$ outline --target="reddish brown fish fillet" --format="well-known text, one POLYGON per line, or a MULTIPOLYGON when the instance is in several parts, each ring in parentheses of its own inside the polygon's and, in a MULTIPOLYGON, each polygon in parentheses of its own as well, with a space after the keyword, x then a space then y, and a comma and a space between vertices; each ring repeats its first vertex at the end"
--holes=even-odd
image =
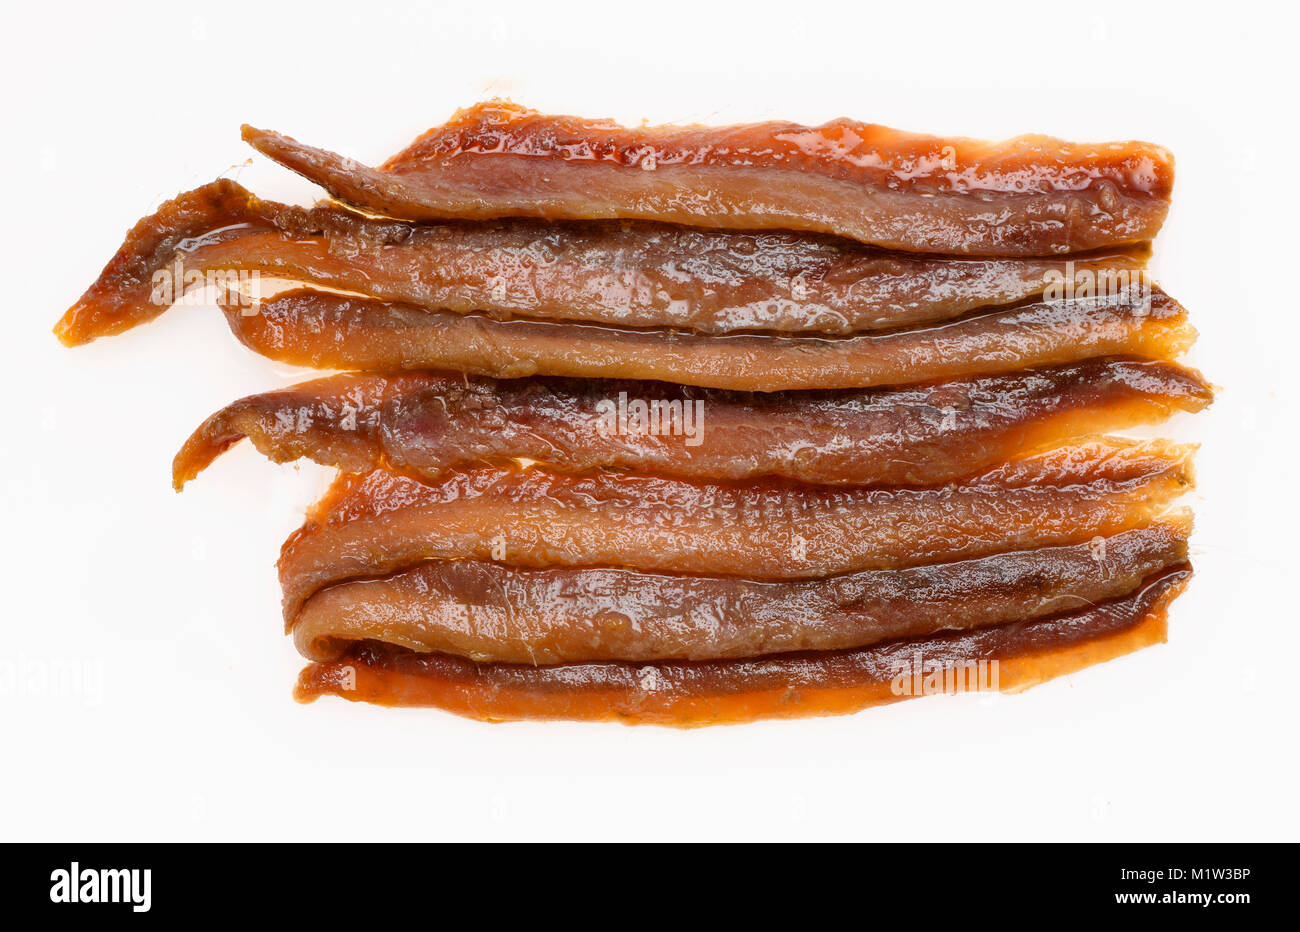
POLYGON ((487 559, 525 566, 619 566, 644 570, 773 579, 805 578, 974 558, 992 553, 1079 542, 1146 524, 1191 484, 1190 449, 1159 442, 1137 444, 1113 441, 1081 444, 1006 464, 962 483, 925 489, 886 490, 803 485, 771 479, 731 485, 615 473, 575 476, 538 469, 487 468, 449 475, 433 485, 382 471, 342 476, 283 547, 279 564, 286 620, 291 621, 302 601, 322 587, 351 578, 380 576, 428 560, 487 559))
POLYGON ((239 400, 203 422, 176 457, 172 470, 177 489, 245 436, 270 459, 283 463, 303 456, 356 473, 378 466, 432 480, 451 470, 532 460, 567 473, 612 468, 688 478, 740 480, 769 475, 826 484, 931 485, 967 476, 1004 460, 1071 439, 1159 420, 1178 410, 1198 410, 1210 402, 1213 392, 1198 374, 1171 363, 1113 357, 1004 375, 955 380, 922 387, 766 394, 721 392, 655 382, 542 379, 500 381, 432 373, 390 376, 341 375, 239 400))
POLYGON ((418 653, 380 642, 360 642, 337 660, 309 665, 299 677, 294 697, 307 703, 325 694, 391 706, 431 706, 482 720, 562 719, 691 726, 842 713, 935 692, 990 690, 1016 691, 1166 640, 1168 606, 1190 579, 1191 569, 1185 564, 1154 578, 1129 596, 1077 612, 1046 619, 1020 621, 973 631, 894 641, 844 651, 810 652, 740 660, 582 663, 543 667, 512 664, 483 664, 441 653, 418 653))
POLYGON ((542 114, 494 101, 460 111, 446 125, 429 131, 377 170, 281 135, 244 126, 242 137, 262 153, 327 189, 336 198, 376 214, 416 221, 527 216, 551 219, 636 219, 735 229, 786 229, 827 233, 902 251, 1001 256, 1046 255, 1151 240, 1165 219, 1173 182, 1173 158, 1165 148, 1142 142, 1077 144, 1037 135, 997 142, 921 135, 842 119, 814 127, 779 122, 726 127, 674 126, 626 128, 608 122, 542 114))
POLYGON ((729 577, 668 575, 613 568, 524 568, 479 561, 429 562, 393 575, 332 586, 307 599, 290 628, 299 650, 311 660, 337 659, 355 640, 381 641, 417 651, 453 654, 477 661, 544 665, 588 661, 740 658, 807 650, 835 650, 949 630, 964 630, 1070 611, 1129 594, 1149 576, 1185 560, 1189 520, 1181 518, 1086 543, 993 555, 978 559, 899 570, 870 571, 812 581, 766 582, 729 577))
POLYGON ((176 197, 137 224, 96 282, 60 322, 55 333, 70 346, 120 332, 157 317, 192 282, 264 275, 452 313, 482 312, 497 318, 580 320, 629 327, 672 327, 708 333, 749 330, 843 334, 913 325, 954 318, 978 308, 1016 302, 1067 282, 1101 289, 1137 277, 1148 256, 1146 246, 1061 258, 958 258, 891 253, 816 234, 704 230, 648 223, 549 223, 526 219, 476 224, 413 224, 368 218, 330 205, 306 209, 261 200, 232 181, 220 180, 176 197))
POLYGON ((458 315, 309 290, 284 291, 251 310, 232 301, 223 307, 232 332, 249 348, 274 360, 307 367, 391 372, 408 369, 445 369, 500 378, 546 375, 580 378, 631 378, 741 391, 863 388, 1004 372, 1107 355, 1176 358, 1196 337, 1180 304, 1156 288, 1147 303, 1120 293, 1098 301, 1040 302, 990 311, 925 328, 874 335, 828 338, 741 334, 707 336, 674 331, 632 330, 573 323, 491 319, 478 315, 458 315))

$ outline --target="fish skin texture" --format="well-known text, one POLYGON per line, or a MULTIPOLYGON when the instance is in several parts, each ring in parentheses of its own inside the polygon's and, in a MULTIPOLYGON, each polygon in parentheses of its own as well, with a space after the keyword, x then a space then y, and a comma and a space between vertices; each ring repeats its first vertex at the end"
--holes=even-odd
POLYGON ((243 126, 243 138, 260 152, 326 189, 334 198, 374 214, 419 222, 525 216, 549 219, 637 219, 722 228, 796 230, 825 233, 898 250, 994 256, 1052 255, 1151 240, 1157 233, 1168 210, 1173 181, 1173 158, 1165 148, 1142 142, 1072 143, 1043 136, 1024 136, 1000 142, 921 135, 842 119, 812 128, 784 122, 722 127, 651 127, 627 129, 605 121, 546 115, 507 103, 489 102, 463 110, 376 169, 277 133, 243 126))
POLYGON ((155 318, 170 306, 155 289, 154 276, 189 277, 220 282, 256 275, 452 313, 480 312, 494 318, 584 321, 614 326, 675 328, 701 333, 748 331, 843 334, 920 325, 954 318, 986 306, 1010 304, 1043 293, 1051 282, 1078 281, 1112 288, 1141 274, 1150 246, 1139 244, 1069 257, 951 257, 890 252, 833 237, 787 231, 710 230, 642 222, 549 222, 532 219, 418 224, 371 218, 328 203, 307 209, 263 200, 231 180, 221 179, 171 199, 135 225, 99 277, 60 322, 55 331, 68 346, 123 332, 155 318))
POLYGON ((307 703, 325 695, 389 706, 427 706, 486 721, 543 720, 613 721, 686 727, 844 713, 926 694, 925 670, 960 672, 965 683, 991 687, 992 661, 997 663, 997 690, 1016 691, 1166 641, 1168 604, 1181 592, 1192 574, 1186 563, 1152 579, 1131 595, 1077 612, 968 631, 891 641, 856 649, 780 655, 742 660, 657 662, 645 664, 610 662, 539 667, 515 664, 482 664, 445 654, 416 652, 376 642, 360 642, 337 660, 309 665, 300 674, 294 696, 307 703), (986 663, 984 677, 970 666, 986 663))
POLYGON ((1213 392, 1198 374, 1173 363, 1112 357, 1007 374, 953 380, 921 386, 823 392, 734 393, 655 382, 547 379, 497 380, 443 373, 334 376, 238 400, 204 421, 176 456, 172 473, 178 490, 232 445, 247 437, 272 461, 286 462, 305 457, 355 473, 379 467, 433 481, 452 470, 532 460, 557 471, 580 473, 612 468, 684 478, 740 480, 769 475, 822 484, 921 486, 962 478, 1010 458, 1088 435, 1106 433, 1205 407, 1213 392), (628 406, 640 403, 646 419, 654 404, 658 426, 628 419, 628 406))
POLYGON ((286 623, 291 623, 303 601, 322 587, 350 579, 381 576, 429 560, 489 559, 521 566, 619 566, 655 572, 678 572, 766 579, 805 579, 873 569, 890 569, 972 558, 1007 551, 1082 542, 1150 523, 1192 485, 1191 448, 1156 441, 1137 443, 1110 439, 1073 445, 1002 465, 963 482, 921 489, 871 489, 806 485, 778 480, 714 483, 615 473, 574 476, 537 468, 485 468, 450 474, 433 484, 382 471, 341 476, 282 548, 279 564, 286 623))

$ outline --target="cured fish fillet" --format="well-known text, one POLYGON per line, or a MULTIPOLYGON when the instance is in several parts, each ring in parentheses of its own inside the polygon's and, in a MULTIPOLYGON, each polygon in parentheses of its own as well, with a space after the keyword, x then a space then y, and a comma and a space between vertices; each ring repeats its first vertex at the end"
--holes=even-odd
POLYGON ((812 483, 911 486, 936 484, 970 475, 1007 459, 1076 438, 1160 420, 1177 411, 1200 410, 1213 394, 1198 374, 1171 363, 1111 357, 1005 375, 953 380, 921 387, 766 394, 720 392, 654 382, 541 379, 502 381, 435 373, 400 375, 339 375, 239 400, 208 418, 188 440, 173 462, 174 484, 178 489, 245 436, 272 461, 283 462, 305 457, 355 473, 379 467, 434 481, 449 471, 530 459, 565 473, 620 469, 686 478, 740 480, 773 475, 812 483))
POLYGON ((520 320, 498 321, 479 315, 459 315, 310 290, 284 291, 250 309, 236 300, 222 305, 232 333, 251 350, 278 361, 311 368, 389 372, 414 369, 441 369, 500 378, 546 375, 576 378, 630 378, 740 391, 864 388, 999 373, 1108 355, 1175 358, 1196 338, 1181 305, 1156 288, 1147 299, 1119 293, 1096 301, 1041 301, 988 311, 926 328, 837 338, 736 334, 708 336, 674 331, 632 330, 584 324, 520 320))
POLYGON ((431 706, 482 720, 562 719, 691 726, 842 713, 935 692, 991 690, 1016 691, 1166 640, 1168 606, 1190 579, 1191 569, 1184 564, 1157 576, 1128 596, 1074 613, 961 632, 887 642, 843 651, 809 652, 739 660, 583 663, 541 667, 517 664, 484 664, 442 653, 420 653, 375 641, 358 642, 337 660, 309 665, 300 675, 294 696, 305 703, 324 695, 391 706, 431 706))
POLYGON ((303 208, 261 200, 233 181, 223 179, 177 196, 137 223, 100 276, 60 322, 55 333, 70 346, 126 330, 159 316, 191 284, 265 276, 453 313, 481 312, 492 317, 587 321, 625 327, 671 327, 709 334, 749 330, 840 334, 912 326, 956 317, 981 307, 1014 303, 1068 282, 1098 289, 1138 277, 1149 252, 1145 245, 1062 258, 990 258, 923 256, 883 251, 836 238, 785 231, 756 232, 695 229, 651 223, 552 223, 523 219, 481 223, 413 224, 370 218, 331 205, 303 208))
POLYGON ((262 200, 228 179, 180 194, 137 223, 98 278, 54 328, 65 345, 80 345, 151 321, 200 283, 218 288, 229 328, 250 350, 287 364, 350 372, 239 400, 206 419, 173 461, 177 490, 245 437, 275 462, 308 457, 342 472, 280 551, 284 626, 308 660, 294 695, 440 708, 484 720, 565 719, 689 726, 846 712, 937 691, 1017 690, 1164 640, 1168 606, 1189 581, 1190 512, 1173 504, 1192 484, 1192 447, 1101 435, 1209 405, 1213 392, 1200 375, 1173 362, 1196 338, 1181 305, 1149 281, 1143 268, 1171 202, 1173 157, 1149 142, 1078 144, 1038 135, 995 142, 914 134, 859 122, 639 127, 545 114, 497 101, 462 110, 377 168, 246 125, 243 139, 335 198, 307 208, 262 200))
POLYGON ((1167 444, 1107 441, 1082 444, 1011 462, 960 483, 923 489, 868 489, 801 485, 769 479, 731 485, 617 473, 575 476, 535 468, 487 468, 448 475, 434 485, 382 471, 340 477, 282 549, 279 565, 286 621, 290 623, 302 602, 322 587, 349 579, 380 576, 429 560, 488 559, 523 566, 604 566, 767 579, 812 578, 871 569, 889 569, 974 558, 994 553, 1081 542, 1147 524, 1191 484, 1190 448, 1167 444))
POLYGON ((1000 142, 922 135, 841 119, 817 127, 777 122, 725 127, 675 126, 625 128, 609 122, 542 114, 501 101, 464 109, 376 169, 273 132, 244 126, 243 138, 262 153, 326 189, 334 198, 376 214, 413 221, 529 216, 549 219, 635 219, 734 229, 787 229, 826 233, 903 251, 998 256, 1048 255, 1151 240, 1168 210, 1173 181, 1173 158, 1165 148, 1142 142, 1075 144, 1044 136, 1026 136, 1000 142))
POLYGON ((712 660, 811 650, 836 650, 950 630, 966 630, 1075 610, 1129 594, 1148 577, 1186 560, 1189 522, 1183 518, 1075 544, 899 570, 870 571, 810 581, 766 582, 729 577, 656 574, 616 568, 524 568, 479 561, 427 562, 390 576, 344 583, 324 589, 306 601, 290 626, 297 648, 312 661, 337 659, 357 640, 381 641, 415 651, 453 654, 477 661, 545 665, 592 661, 712 660))

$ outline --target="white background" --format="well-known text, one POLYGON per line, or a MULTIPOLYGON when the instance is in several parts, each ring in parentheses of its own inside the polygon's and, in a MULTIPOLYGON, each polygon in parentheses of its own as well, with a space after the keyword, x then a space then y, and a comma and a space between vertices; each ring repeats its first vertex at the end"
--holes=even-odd
POLYGON ((312 3, 295 10, 264 2, 204 5, 193 15, 178 4, 14 4, 6 14, 3 250, 8 286, 3 376, 3 624, 0 671, 74 666, 85 674, 80 690, 48 689, 8 676, 0 696, 0 839, 93 839, 613 838, 1098 839, 1297 839, 1296 730, 1300 620, 1296 605, 1297 309, 1294 295, 1297 129, 1293 8, 1283 4, 866 4, 476 3, 419 11, 370 2, 312 3), (637 122, 862 119, 928 132, 997 137, 1037 131, 1083 140, 1145 138, 1170 146, 1179 161, 1173 211, 1156 246, 1156 277, 1189 308, 1202 337, 1189 359, 1223 389, 1209 412, 1173 421, 1164 432, 1200 443, 1194 583, 1173 609, 1170 643, 1014 696, 935 698, 834 718, 687 731, 572 724, 484 725, 431 710, 393 711, 330 700, 299 707, 289 693, 301 661, 281 631, 274 558, 329 474, 316 466, 272 466, 242 445, 178 497, 169 487, 170 458, 194 425, 230 400, 302 377, 240 348, 212 309, 177 308, 150 326, 73 351, 60 347, 49 328, 93 279, 134 221, 174 194, 226 173, 266 196, 308 203, 320 193, 242 146, 237 129, 245 120, 375 164, 463 104, 502 95, 543 110, 637 122))

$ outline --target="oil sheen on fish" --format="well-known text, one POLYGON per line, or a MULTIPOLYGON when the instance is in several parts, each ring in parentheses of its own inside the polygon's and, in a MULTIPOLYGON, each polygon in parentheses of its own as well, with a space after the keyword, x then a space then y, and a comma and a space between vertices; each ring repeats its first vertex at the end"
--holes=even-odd
POLYGON ((1162 419, 1177 411, 1199 410, 1211 401, 1212 391, 1198 374, 1172 363, 1111 357, 1008 374, 960 379, 923 386, 821 392, 735 393, 652 382, 539 378, 502 381, 450 374, 340 375, 242 399, 209 417, 183 446, 173 466, 177 489, 244 437, 277 463, 305 457, 355 473, 381 467, 434 481, 448 471, 531 460, 566 473, 618 469, 687 478, 740 480, 772 475, 811 483, 910 486, 935 484, 967 476, 1012 457, 1074 439, 1162 419))
POLYGON ((693 726, 852 712, 870 706, 936 693, 988 690, 1017 691, 1166 640, 1168 605, 1186 585, 1192 570, 1185 563, 1152 578, 1128 596, 1071 613, 972 630, 891 641, 840 651, 805 652, 736 660, 580 663, 541 667, 521 664, 481 663, 444 653, 419 653, 381 642, 361 641, 336 660, 309 665, 300 675, 295 693, 300 702, 326 695, 393 706, 430 706, 488 721, 531 719, 614 720, 630 724, 693 726))
POLYGON ((542 114, 501 101, 464 109, 376 169, 275 133, 244 126, 243 137, 260 152, 325 188, 335 198, 376 214, 413 221, 529 216, 550 219, 635 219, 734 229, 785 229, 827 233, 896 250, 992 256, 1048 255, 1151 240, 1164 222, 1173 185, 1173 158, 1165 148, 1142 142, 1079 144, 1043 136, 1024 136, 1000 142, 915 134, 841 118, 817 127, 775 122, 724 127, 676 126, 625 128, 609 122, 542 114))
POLYGON ((976 559, 897 570, 867 571, 817 580, 766 582, 729 577, 661 574, 615 568, 527 568, 474 560, 425 563, 389 576, 343 583, 325 589, 308 599, 292 621, 291 632, 300 651, 312 661, 336 659, 356 640, 382 641, 416 651, 453 654, 477 661, 545 665, 589 661, 741 658, 798 651, 847 649, 886 640, 982 627, 1073 610, 1129 594, 1148 576, 1187 560, 1188 521, 1181 518, 1079 544, 992 555, 976 559))
POLYGON ((1008 463, 960 483, 921 489, 870 489, 806 485, 779 480, 715 483, 616 473, 575 476, 536 468, 482 468, 427 483, 382 471, 340 477, 282 549, 279 565, 286 621, 291 621, 302 601, 324 586, 348 579, 383 575, 429 560, 479 559, 525 566, 604 566, 765 579, 797 579, 974 558, 994 553, 1081 542, 1147 524, 1191 485, 1191 449, 1154 441, 1143 443, 1109 440, 1074 445, 1008 463))
POLYGON ((741 391, 865 388, 1000 373, 1115 354, 1173 359, 1190 346, 1196 336, 1181 305, 1157 288, 1144 297, 1122 292, 1097 300, 1041 300, 979 313, 929 327, 849 337, 782 336, 766 334, 702 335, 669 330, 634 330, 575 323, 493 319, 480 315, 460 315, 305 289, 282 292, 250 309, 237 300, 222 305, 232 333, 251 350, 278 361, 311 368, 389 372, 414 369, 440 369, 499 378, 545 375, 578 378, 631 378, 741 391))
POLYGON ((1137 278, 1150 250, 1139 246, 1068 257, 991 258, 926 256, 884 251, 837 238, 786 231, 707 230, 643 222, 548 222, 525 219, 472 223, 414 224, 369 218, 335 206, 303 208, 261 200, 235 182, 222 179, 178 196, 138 223, 97 280, 55 329, 69 346, 123 331, 160 315, 188 282, 251 280, 254 274, 453 313, 480 312, 498 319, 576 320, 625 327, 664 327, 707 333, 754 331, 843 334, 918 325, 957 317, 981 307, 1009 304, 1070 283, 1098 290, 1137 278))

